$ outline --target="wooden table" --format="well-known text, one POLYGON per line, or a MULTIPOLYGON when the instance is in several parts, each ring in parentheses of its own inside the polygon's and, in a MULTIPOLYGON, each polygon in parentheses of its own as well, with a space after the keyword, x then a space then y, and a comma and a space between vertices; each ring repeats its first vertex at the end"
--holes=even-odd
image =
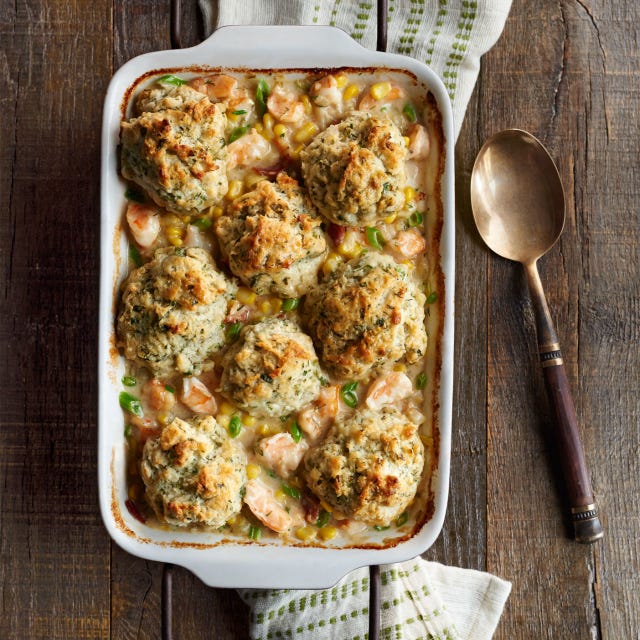
MULTIPOLYGON (((426 556, 440 562, 494 572, 514 584, 496 639, 501 639, 640 639, 640 434, 639 430, 640 190, 640 5, 633 0, 515 1, 506 28, 496 47, 483 60, 480 75, 457 146, 457 278, 455 400, 450 502, 443 533, 426 556), (488 135, 511 126, 529 129, 548 146, 560 169, 567 196, 567 225, 561 240, 540 266, 563 349, 606 536, 597 546, 582 546, 569 539, 546 430, 551 420, 536 355, 533 320, 521 270, 484 250, 472 225, 468 182, 475 154, 488 135)), ((133 55, 169 46, 169 4, 150 0, 1 3, 0 179, 2 304, 0 339, 3 370, 0 445, 0 639, 159 638, 162 565, 131 557, 111 544, 98 513, 96 466, 97 329, 100 129, 102 102, 111 74, 133 55)), ((207 588, 189 573, 177 568, 174 577, 175 638, 246 638, 246 610, 233 592, 207 588)), ((195 5, 184 3, 184 40, 191 45, 199 40, 195 5)))

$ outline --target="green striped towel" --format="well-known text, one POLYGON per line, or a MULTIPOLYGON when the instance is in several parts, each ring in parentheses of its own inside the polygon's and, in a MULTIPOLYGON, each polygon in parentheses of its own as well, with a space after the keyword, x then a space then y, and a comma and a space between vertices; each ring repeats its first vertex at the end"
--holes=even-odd
MULTIPOLYGON (((489 640, 493 635, 511 588, 511 584, 488 573, 445 566, 418 558, 405 563, 381 566, 380 640, 489 640)), ((368 635, 369 577, 368 567, 353 572, 343 579, 333 588, 315 591, 295 590, 239 590, 241 597, 251 607, 250 640, 269 640, 281 638, 297 640, 365 640, 368 635)))
MULTIPOLYGON (((465 111, 478 75, 480 57, 493 46, 502 31, 512 0, 388 0, 388 51, 409 56, 425 63, 443 80, 453 104, 455 135, 459 133, 465 111)), ((210 31, 215 27, 226 25, 284 25, 289 24, 338 26, 364 46, 375 50, 377 27, 377 1, 337 0, 200 0, 206 28, 210 31)))

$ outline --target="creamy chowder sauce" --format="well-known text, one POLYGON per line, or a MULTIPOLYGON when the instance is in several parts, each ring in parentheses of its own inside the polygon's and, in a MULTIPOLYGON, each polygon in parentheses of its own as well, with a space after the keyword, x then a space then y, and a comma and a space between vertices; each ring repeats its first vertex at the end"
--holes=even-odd
POLYGON ((406 537, 429 516, 431 475, 438 450, 434 412, 439 373, 443 283, 439 262, 439 237, 442 219, 439 185, 443 164, 441 121, 432 96, 410 74, 381 69, 339 69, 328 72, 184 72, 152 78, 133 94, 121 126, 121 168, 128 183, 123 221, 129 240, 128 276, 117 293, 117 344, 127 363, 121 395, 128 455, 128 509, 148 525, 223 531, 227 536, 258 541, 278 537, 297 545, 365 545, 374 531, 385 531, 386 543, 406 537))

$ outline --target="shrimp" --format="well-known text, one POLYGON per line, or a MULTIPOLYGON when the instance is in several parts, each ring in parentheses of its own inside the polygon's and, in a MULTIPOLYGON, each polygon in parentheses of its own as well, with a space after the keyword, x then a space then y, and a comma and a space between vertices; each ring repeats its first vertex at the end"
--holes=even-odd
POLYGON ((251 479, 247 481, 244 501, 255 516, 266 526, 276 532, 280 533, 289 530, 293 524, 293 519, 281 504, 277 500, 272 489, 258 479, 251 479))
POLYGON ((297 468, 309 447, 305 440, 295 441, 290 433, 278 433, 278 434, 262 439, 259 443, 257 447, 260 456, 267 466, 277 473, 281 477, 286 477, 297 468))
POLYGON ((343 97, 336 80, 335 76, 331 75, 327 75, 322 78, 313 84, 309 92, 309 94, 314 104, 319 107, 339 106, 341 104, 343 97))
POLYGON ((430 141, 429 136, 424 126, 418 124, 414 124, 409 131, 409 143, 408 147, 410 159, 423 159, 428 156, 430 148, 430 141))
POLYGON ((254 101, 250 96, 248 90, 243 88, 235 90, 227 102, 227 109, 230 111, 244 111, 247 113, 238 115, 245 115, 245 117, 253 111, 254 107, 254 101))
POLYGON ((224 320, 224 324, 232 324, 238 322, 243 323, 248 321, 251 314, 251 309, 236 300, 233 300, 230 305, 226 316, 224 320))
POLYGON ((333 513, 337 520, 340 527, 345 533, 351 536, 355 536, 363 534, 368 530, 368 525, 360 521, 353 520, 349 519, 343 519, 341 520, 336 516, 340 514, 333 513))
POLYGON ((378 410, 383 406, 408 397, 413 391, 413 386, 411 381, 405 373, 395 371, 378 378, 371 384, 367 392, 365 403, 371 409, 378 410))
POLYGON ((128 205, 125 217, 132 235, 136 243, 143 249, 147 249, 151 247, 159 235, 161 227, 159 212, 156 208, 146 205, 130 202, 128 205))
POLYGON ((217 404, 215 398, 207 387, 197 377, 184 377, 181 398, 182 403, 196 413, 213 415, 217 410, 217 404))
POLYGON ((211 99, 215 101, 225 100, 231 97, 236 88, 238 83, 236 79, 230 76, 222 74, 213 75, 195 78, 189 82, 190 86, 200 92, 205 94, 211 99))
POLYGON ((360 100, 358 104, 358 109, 361 110, 368 111, 378 106, 383 106, 391 102, 404 96, 404 91, 398 86, 392 84, 389 92, 384 96, 378 99, 377 99, 372 95, 371 90, 367 91, 360 100))
POLYGON ((337 415, 339 404, 339 385, 328 386, 322 388, 318 397, 311 406, 301 411, 298 415, 298 423, 301 429, 308 435, 312 442, 318 440, 326 431, 337 415))
POLYGON ((185 246, 202 248, 211 253, 213 249, 213 243, 210 235, 205 232, 201 231, 193 224, 189 224, 187 227, 184 238, 184 242, 185 246))
POLYGON ((255 163, 270 153, 272 149, 271 144, 261 135, 254 130, 230 143, 227 148, 228 155, 227 166, 227 171, 239 166, 246 166, 255 163))
POLYGON ((155 420, 146 416, 139 417, 137 416, 131 416, 131 424, 137 428, 138 432, 138 439, 143 446, 147 439, 155 437, 159 434, 159 425, 155 420))
POLYGON ((411 229, 398 232, 396 237, 388 241, 387 246, 393 253, 403 258, 410 259, 424 252, 426 248, 426 242, 422 234, 416 229, 411 229))
POLYGON ((166 384, 156 378, 152 378, 143 385, 142 392, 151 409, 158 411, 167 411, 173 407, 176 401, 174 393, 168 388, 166 384))
POLYGON ((299 100, 297 100, 297 96, 280 85, 275 85, 272 90, 267 100, 267 109, 271 114, 282 122, 287 123, 298 123, 305 117, 305 108, 303 103, 299 100))

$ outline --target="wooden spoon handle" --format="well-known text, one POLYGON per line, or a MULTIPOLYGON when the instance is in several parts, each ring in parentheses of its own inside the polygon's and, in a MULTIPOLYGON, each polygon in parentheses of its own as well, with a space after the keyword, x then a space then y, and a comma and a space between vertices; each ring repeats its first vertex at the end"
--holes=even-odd
POLYGON ((591 543, 603 537, 603 530, 599 519, 587 468, 584 452, 579 433, 576 414, 560 350, 560 348, 540 352, 544 376, 549 400, 555 416, 555 442, 558 447, 565 485, 570 505, 570 511, 575 533, 575 538, 578 542, 591 543))
POLYGON ((539 350, 549 400, 555 416, 555 427, 553 434, 557 446, 566 490, 570 505, 571 518, 574 528, 575 538, 578 542, 591 543, 603 537, 603 530, 598 515, 579 432, 576 414, 558 341, 535 262, 524 265, 535 315, 539 350))

